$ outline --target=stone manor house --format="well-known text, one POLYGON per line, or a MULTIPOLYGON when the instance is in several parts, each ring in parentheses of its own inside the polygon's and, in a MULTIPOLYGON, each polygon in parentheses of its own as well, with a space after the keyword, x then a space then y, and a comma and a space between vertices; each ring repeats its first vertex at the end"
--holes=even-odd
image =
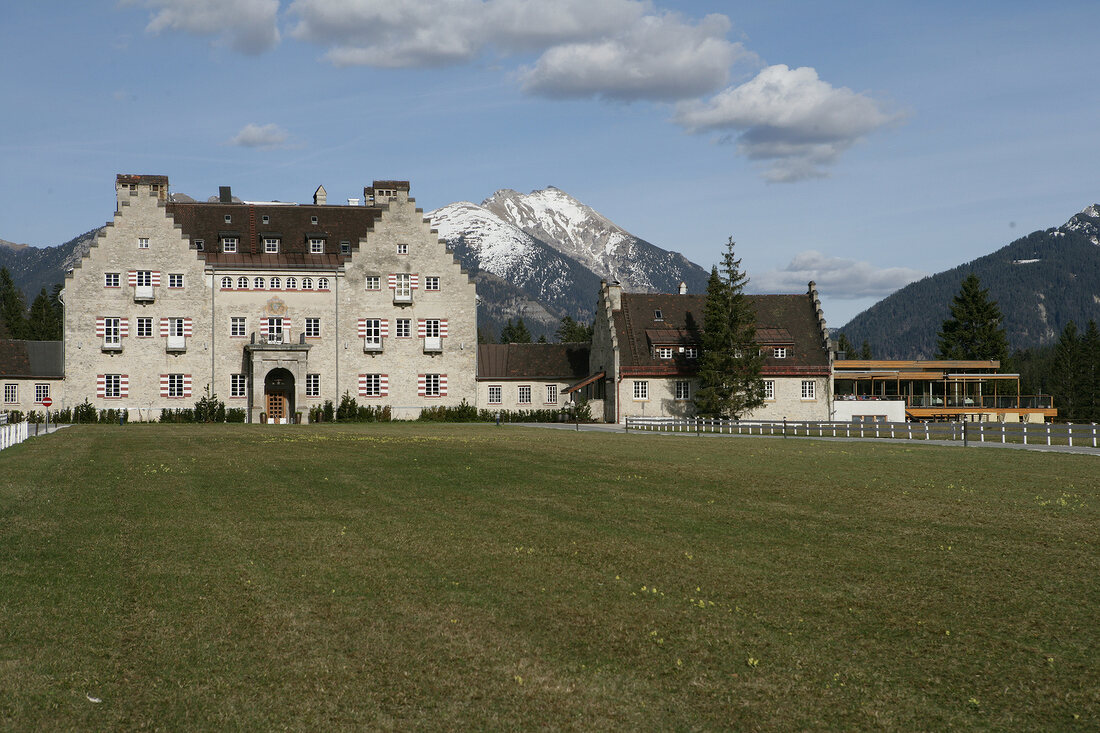
MULTIPOLYGON (((190 407, 209 389, 230 407, 244 408, 249 422, 304 420, 310 408, 349 393, 361 404, 390 406, 395 418, 413 418, 425 407, 468 403, 489 409, 560 409, 580 394, 589 400, 595 418, 617 423, 628 416, 691 415, 703 294, 630 294, 613 282, 600 288, 593 344, 477 345, 477 295, 472 281, 414 204, 407 181, 376 181, 345 205, 329 205, 324 187, 318 187, 311 204, 240 201, 224 186, 216 200, 201 202, 170 194, 167 176, 117 175, 115 216, 64 282, 64 342, 0 342, 0 378, 4 391, 3 410, 41 410, 48 396, 56 410, 89 401, 98 409, 125 408, 131 420, 156 420, 163 409, 190 407)), ((819 302, 812 283, 807 294, 752 296, 758 315, 758 339, 766 355, 765 378, 769 400, 753 418, 828 420, 831 397, 831 353, 819 302)))

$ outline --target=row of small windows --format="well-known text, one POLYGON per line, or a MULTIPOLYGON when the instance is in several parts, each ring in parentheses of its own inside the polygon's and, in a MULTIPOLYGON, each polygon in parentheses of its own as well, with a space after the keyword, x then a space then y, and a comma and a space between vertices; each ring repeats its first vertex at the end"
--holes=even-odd
MULTIPOLYGON (((672 359, 677 351, 672 347, 656 346, 653 351, 655 358, 662 359, 672 359)), ((697 347, 691 346, 681 348, 681 352, 685 358, 692 359, 698 358, 699 351, 697 347)), ((772 356, 777 359, 784 359, 788 357, 789 351, 789 347, 774 347, 772 350, 772 356)), ((734 354, 735 358, 741 358, 742 354, 741 350, 735 350, 734 354)), ((760 350, 762 355, 764 350, 760 350)))
MULTIPOLYGON (((645 401, 650 399, 649 392, 649 380, 633 380, 633 399, 639 401, 645 401)), ((675 400, 688 400, 692 399, 690 382, 686 380, 674 382, 675 400)), ((816 400, 816 382, 812 380, 801 380, 801 400, 816 400)), ((764 400, 775 400, 775 380, 763 380, 764 392, 764 400)), ((492 392, 490 392, 490 402, 492 402, 492 392)))
MULTIPOLYGON (((275 237, 262 237, 263 248, 264 254, 279 254, 281 247, 281 238, 275 237)), ((226 253, 237 253, 241 242, 239 237, 226 236, 221 238, 221 252, 226 253)), ((310 254, 320 255, 325 253, 326 238, 308 238, 308 248, 310 254)), ((340 254, 351 254, 351 242, 345 240, 340 242, 340 254)), ((194 242, 195 249, 205 250, 204 240, 197 238, 194 242)), ((408 254, 408 244, 398 244, 398 254, 408 254)))
MULTIPOLYGON (((532 389, 531 385, 517 385, 517 404, 532 404, 532 389)), ((488 385, 488 403, 495 405, 502 404, 503 392, 503 385, 488 385)), ((558 404, 558 385, 553 384, 545 385, 545 404, 558 404)))
MULTIPOLYGON (((277 276, 267 278, 260 276, 251 278, 242 276, 236 278, 225 276, 220 280, 222 289, 234 289, 234 283, 237 290, 251 289, 258 290, 262 289, 281 290, 299 290, 299 279, 291 275, 285 278, 285 284, 283 279, 277 276)), ((300 290, 315 290, 315 280, 311 277, 302 277, 300 283, 300 290)), ((326 276, 316 279, 316 290, 329 290, 330 280, 326 276)))
MULTIPOLYGON (((6 383, 4 386, 4 403, 13 404, 19 402, 19 385, 15 383, 6 383)), ((34 384, 35 400, 36 404, 41 402, 50 396, 50 385, 47 383, 34 384)))
MULTIPOLYGON (((134 275, 134 283, 139 286, 152 286, 153 282, 152 271, 137 271, 134 275)), ((121 273, 113 272, 104 273, 104 288, 119 288, 121 285, 121 273)), ((169 289, 182 289, 185 285, 185 276, 181 273, 168 273, 168 285, 169 289)))

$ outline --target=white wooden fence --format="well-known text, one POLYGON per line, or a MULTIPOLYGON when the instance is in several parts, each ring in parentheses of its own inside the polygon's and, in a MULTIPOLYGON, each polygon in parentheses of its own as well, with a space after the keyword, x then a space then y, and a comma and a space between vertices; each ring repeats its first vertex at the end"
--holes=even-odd
POLYGON ((704 418, 627 417, 625 425, 627 431, 753 435, 804 437, 885 438, 892 439, 1014 443, 1026 445, 1058 445, 1098 447, 1098 427, 1096 423, 1082 424, 964 422, 827 422, 805 421, 740 421, 704 418))
POLYGON ((0 425, 0 450, 22 442, 28 438, 28 424, 25 420, 24 422, 18 423, 0 425))

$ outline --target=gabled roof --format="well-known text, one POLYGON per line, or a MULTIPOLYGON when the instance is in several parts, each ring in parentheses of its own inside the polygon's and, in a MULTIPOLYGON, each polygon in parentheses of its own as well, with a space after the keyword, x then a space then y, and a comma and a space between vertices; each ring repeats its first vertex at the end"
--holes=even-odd
POLYGON ((590 343, 535 344, 479 344, 478 349, 478 379, 554 379, 565 381, 580 379, 588 374, 590 343))
POLYGON ((0 377, 19 378, 62 378, 64 374, 63 341, 33 341, 0 339, 0 377))
POLYGON ((165 204, 167 211, 190 240, 203 239, 205 248, 201 255, 207 263, 229 267, 252 267, 273 269, 311 267, 331 269, 343 262, 347 256, 341 254, 340 242, 350 242, 352 251, 358 250, 360 237, 365 237, 381 214, 380 208, 365 206, 333 206, 171 201, 165 204), (237 253, 221 253, 220 240, 225 235, 239 238, 237 253), (279 254, 264 254, 263 237, 276 237, 280 239, 279 254), (309 239, 325 239, 324 254, 310 253, 309 239), (312 224, 312 217, 317 217, 317 224, 312 224), (262 220, 266 214, 268 222, 262 220))
MULTIPOLYGON (((649 368, 692 373, 698 364, 676 351, 673 360, 656 358, 651 351, 654 345, 697 345, 701 342, 705 294, 664 294, 622 293, 622 309, 613 312, 613 320, 620 348, 620 365, 625 368, 649 368), (656 319, 658 310, 662 319, 656 319)), ((796 371, 806 368, 828 368, 828 356, 814 304, 809 295, 746 295, 756 312, 757 343, 768 346, 788 346, 787 358, 775 359, 770 351, 765 351, 764 373, 777 373, 784 370, 796 371)))

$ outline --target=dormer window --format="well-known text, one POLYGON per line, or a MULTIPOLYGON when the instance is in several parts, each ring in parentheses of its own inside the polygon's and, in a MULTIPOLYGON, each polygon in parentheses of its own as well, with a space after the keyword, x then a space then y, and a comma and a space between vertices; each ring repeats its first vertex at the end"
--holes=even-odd
POLYGON ((204 239, 195 239, 193 244, 195 249, 199 251, 204 251, 204 239))
POLYGON ((264 250, 266 254, 277 254, 279 251, 279 246, 280 242, 279 238, 271 237, 264 237, 264 250))
POLYGON ((313 225, 317 225, 318 223, 318 217, 316 216, 312 216, 311 219, 311 224, 313 225))
POLYGON ((222 245, 222 251, 225 253, 237 253, 238 241, 239 241, 237 237, 222 237, 221 241, 222 245))
POLYGON ((227 223, 232 223, 232 217, 230 214, 226 214, 225 216, 224 214, 224 222, 227 223))
POLYGON ((775 347, 773 350, 773 354, 774 358, 778 359, 782 359, 787 358, 787 354, 788 350, 786 347, 775 347))
POLYGON ((673 349, 670 347, 657 347, 655 351, 657 358, 662 359, 672 359, 673 355, 673 349))
POLYGON ((657 309, 654 313, 654 321, 663 321, 663 313, 661 309, 657 309))
POLYGON ((309 240, 310 254, 323 254, 324 250, 325 240, 322 238, 312 238, 309 240))
POLYGON ((263 215, 262 218, 262 223, 266 224, 270 224, 270 219, 269 215, 263 215))
POLYGON ((684 354, 685 358, 690 359, 694 359, 698 358, 698 348, 694 346, 689 346, 684 348, 684 354))

